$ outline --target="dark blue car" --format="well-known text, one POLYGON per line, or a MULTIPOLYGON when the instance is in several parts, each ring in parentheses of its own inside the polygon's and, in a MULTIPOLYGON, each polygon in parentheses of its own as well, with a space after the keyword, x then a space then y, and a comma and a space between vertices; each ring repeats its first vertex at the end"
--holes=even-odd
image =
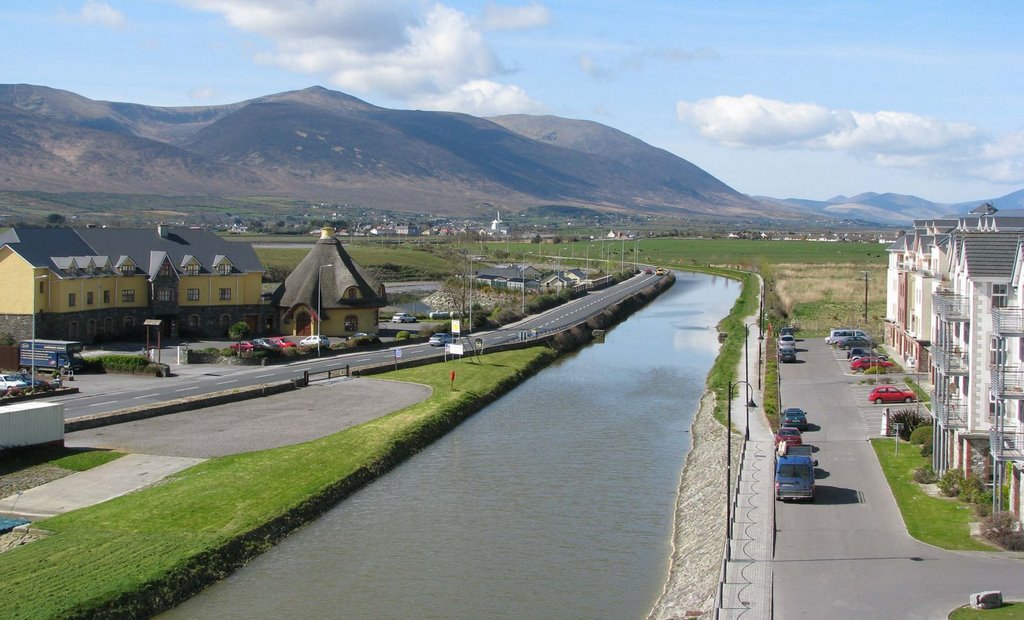
POLYGON ((807 430, 807 425, 806 412, 799 408, 787 408, 782 413, 780 417, 780 426, 787 426, 794 427, 802 431, 807 430))

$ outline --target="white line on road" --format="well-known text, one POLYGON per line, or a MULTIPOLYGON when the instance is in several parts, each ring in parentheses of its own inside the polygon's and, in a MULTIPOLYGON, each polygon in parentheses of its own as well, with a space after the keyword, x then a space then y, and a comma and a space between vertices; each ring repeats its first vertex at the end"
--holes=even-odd
POLYGON ((119 401, 106 401, 104 402, 96 403, 88 405, 90 407, 100 406, 117 403, 119 401))
POLYGON ((267 374, 256 375, 255 378, 262 378, 266 377, 273 376, 274 373, 265 373, 267 374))
POLYGON ((216 383, 216 385, 220 385, 234 383, 238 381, 239 380, 227 380, 229 381, 224 381, 216 383))
POLYGON ((148 394, 135 397, 132 399, 138 399, 154 397, 159 396, 159 393, 151 393, 153 394, 148 394))
POLYGON ((183 388, 175 390, 175 392, 180 392, 199 389, 199 386, 195 386, 191 387, 183 388))

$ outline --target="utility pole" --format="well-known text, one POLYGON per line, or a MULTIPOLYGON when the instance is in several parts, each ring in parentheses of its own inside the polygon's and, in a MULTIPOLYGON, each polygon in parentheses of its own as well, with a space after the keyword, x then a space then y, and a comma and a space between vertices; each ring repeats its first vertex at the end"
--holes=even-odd
POLYGON ((864 279, 864 322, 866 327, 868 317, 868 289, 869 271, 861 271, 864 279))

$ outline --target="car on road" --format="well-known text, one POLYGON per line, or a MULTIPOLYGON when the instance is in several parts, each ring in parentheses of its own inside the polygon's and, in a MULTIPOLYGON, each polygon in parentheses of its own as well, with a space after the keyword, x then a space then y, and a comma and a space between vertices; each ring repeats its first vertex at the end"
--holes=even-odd
POLYGON ((247 351, 251 351, 256 348, 252 341, 245 340, 239 342, 233 343, 228 347, 234 350, 240 352, 247 351))
POLYGON ((779 333, 781 337, 787 335, 795 337, 796 333, 796 328, 791 326, 785 326, 779 329, 779 333))
POLYGON ((779 349, 779 361, 784 363, 795 362, 797 361, 797 357, 795 348, 788 348, 784 349, 779 349))
POLYGON ((916 401, 916 395, 910 388, 904 388, 892 385, 878 385, 870 393, 868 397, 869 402, 877 404, 903 402, 908 403, 916 401))
POLYGON ((396 313, 391 317, 391 323, 414 323, 418 321, 417 317, 407 313, 402 312, 396 313))
POLYGON ((296 347, 297 345, 293 342, 283 337, 272 337, 267 339, 271 342, 282 348, 296 347))
POLYGON ((434 346, 436 347, 445 345, 450 344, 454 341, 452 334, 448 333, 438 333, 431 336, 428 342, 429 346, 434 346))
POLYGON ((787 349, 791 349, 795 350, 796 346, 796 338, 792 335, 781 335, 778 339, 778 347, 780 351, 787 349))
POLYGON ((325 347, 329 346, 330 342, 328 337, 323 335, 311 335, 304 338, 299 342, 300 346, 307 346, 314 347, 318 346, 325 347))
POLYGON ((856 371, 863 371, 870 368, 879 367, 887 368, 888 367, 894 366, 894 363, 882 357, 876 356, 864 356, 851 360, 850 365, 850 369, 856 371))
POLYGON ((794 427, 801 431, 806 431, 808 425, 805 411, 800 408, 793 407, 784 409, 780 416, 780 424, 784 427, 794 427))
POLYGON ((788 426, 782 426, 775 432, 775 444, 777 447, 780 443, 785 442, 789 445, 798 445, 802 444, 802 434, 800 430, 794 427, 788 426))

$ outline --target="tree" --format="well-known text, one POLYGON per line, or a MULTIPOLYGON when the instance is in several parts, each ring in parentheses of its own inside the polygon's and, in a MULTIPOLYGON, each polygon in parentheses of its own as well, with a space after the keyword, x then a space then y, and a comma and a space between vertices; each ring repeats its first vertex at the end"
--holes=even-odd
POLYGON ((46 221, 48 224, 57 225, 64 223, 65 219, 63 215, 56 213, 51 213, 46 216, 46 221))
POLYGON ((243 321, 239 321, 228 328, 228 336, 233 340, 240 341, 246 339, 250 332, 249 325, 243 321))

